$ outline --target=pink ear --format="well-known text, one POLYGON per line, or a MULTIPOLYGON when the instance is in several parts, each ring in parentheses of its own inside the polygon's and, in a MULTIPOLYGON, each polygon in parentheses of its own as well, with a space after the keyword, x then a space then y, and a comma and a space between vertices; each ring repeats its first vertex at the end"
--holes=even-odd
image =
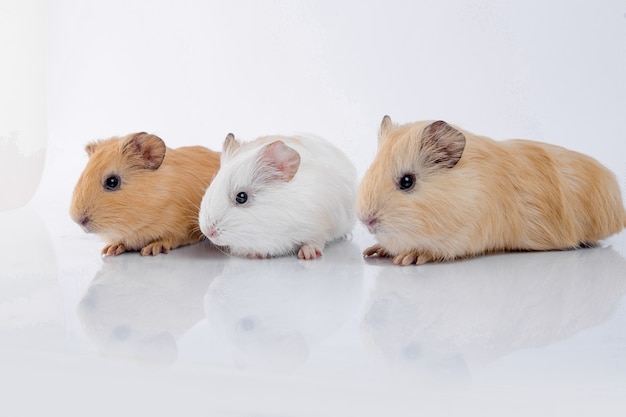
POLYGON ((301 159, 299 153, 281 141, 276 141, 267 145, 261 149, 258 162, 259 176, 269 181, 274 181, 289 182, 296 174, 300 164, 301 159))
POLYGON ((228 133, 224 141, 222 148, 222 156, 225 160, 229 158, 240 148, 241 144, 235 137, 233 133, 228 133))
POLYGON ((166 153, 166 146, 162 139, 157 136, 145 133, 146 132, 142 132, 131 135, 124 144, 122 150, 123 153, 138 160, 140 165, 144 168, 154 170, 158 169, 163 161, 166 153))

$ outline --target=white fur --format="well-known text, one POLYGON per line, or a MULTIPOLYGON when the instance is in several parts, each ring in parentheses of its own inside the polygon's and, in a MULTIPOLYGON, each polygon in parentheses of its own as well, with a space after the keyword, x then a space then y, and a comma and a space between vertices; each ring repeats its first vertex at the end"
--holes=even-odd
POLYGON ((241 145, 236 149, 229 149, 225 141, 220 169, 203 197, 199 215, 200 228, 216 245, 229 247, 231 253, 237 255, 265 257, 289 254, 297 251, 315 254, 315 250, 321 251, 328 242, 345 236, 351 231, 355 223, 354 206, 357 182, 355 168, 346 156, 338 149, 323 139, 309 136, 303 137, 267 136, 241 145), (288 182, 278 181, 261 181, 259 173, 259 155, 264 147, 276 141, 281 141, 300 155, 300 163, 296 173, 288 182), (244 205, 236 205, 235 196, 241 191, 248 193, 248 202, 244 205), (217 236, 211 237, 209 231, 211 225, 216 230, 217 236))

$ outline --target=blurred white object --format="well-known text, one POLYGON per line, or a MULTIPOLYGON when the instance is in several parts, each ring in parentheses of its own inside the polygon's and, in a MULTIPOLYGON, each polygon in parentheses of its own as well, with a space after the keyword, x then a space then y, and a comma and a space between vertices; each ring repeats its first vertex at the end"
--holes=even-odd
POLYGON ((46 143, 45 67, 46 2, 41 0, 0 0, 0 58, 3 62, 0 66, 0 178, 3 178, 3 190, 0 194, 0 211, 20 207, 28 203, 38 187, 43 169, 46 143))

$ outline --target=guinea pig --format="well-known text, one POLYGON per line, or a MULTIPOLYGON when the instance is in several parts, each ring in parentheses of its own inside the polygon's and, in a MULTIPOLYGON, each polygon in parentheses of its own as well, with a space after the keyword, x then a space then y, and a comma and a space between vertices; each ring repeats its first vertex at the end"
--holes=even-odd
POLYGON ((525 140, 495 141, 486 137, 475 135, 441 121, 424 121, 394 126, 389 116, 385 116, 380 127, 377 154, 359 186, 356 207, 358 218, 375 237, 378 243, 364 251, 364 256, 393 257, 393 264, 421 264, 432 261, 446 261, 494 252, 551 250, 568 249, 597 244, 599 240, 621 231, 626 224, 626 216, 616 178, 610 171, 591 157, 553 145, 525 140))
POLYGON ((89 160, 74 189, 70 211, 71 218, 87 232, 99 234, 107 244, 101 253, 108 256, 118 255, 126 251, 141 251, 141 255, 156 255, 160 253, 168 253, 170 249, 197 242, 204 239, 197 222, 199 206, 204 191, 219 168, 219 153, 200 146, 184 147, 173 149, 167 148, 163 140, 154 135, 143 132, 89 143, 86 148, 89 160))
POLYGON ((216 245, 229 248, 231 255, 264 258, 297 253, 298 258, 309 260, 322 255, 322 251, 327 243, 345 236, 351 231, 356 221, 353 208, 356 195, 357 180, 355 167, 340 150, 321 138, 298 136, 266 136, 247 143, 240 142, 230 133, 223 143, 220 169, 204 196, 200 207, 199 222, 202 232, 216 245))

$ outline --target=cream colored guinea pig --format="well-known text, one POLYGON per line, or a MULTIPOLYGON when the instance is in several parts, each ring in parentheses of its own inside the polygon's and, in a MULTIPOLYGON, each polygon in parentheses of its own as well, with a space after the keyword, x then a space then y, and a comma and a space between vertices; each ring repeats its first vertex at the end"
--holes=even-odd
POLYGON ((365 256, 393 257, 394 264, 421 264, 432 261, 443 261, 501 251, 567 249, 597 244, 599 240, 621 231, 626 224, 626 216, 618 184, 614 175, 591 157, 556 146, 527 140, 496 141, 461 130, 442 121, 424 121, 395 126, 388 116, 384 116, 380 129, 377 155, 359 186, 356 208, 359 219, 376 238, 378 243, 364 251, 365 256))
POLYGON ((220 153, 198 146, 169 149, 158 136, 142 132, 89 143, 86 148, 89 160, 74 189, 70 210, 71 218, 87 232, 99 234, 107 244, 102 251, 105 256, 118 255, 126 251, 141 251, 142 255, 166 253, 171 249, 200 241, 203 237, 198 225, 198 210, 204 192, 219 168, 220 153))

